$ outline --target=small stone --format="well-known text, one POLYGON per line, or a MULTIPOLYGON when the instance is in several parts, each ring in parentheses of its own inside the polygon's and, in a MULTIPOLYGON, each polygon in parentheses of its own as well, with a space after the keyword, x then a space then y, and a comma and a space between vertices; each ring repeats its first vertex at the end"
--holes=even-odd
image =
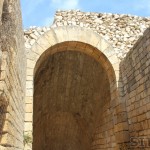
POLYGON ((32 46, 35 42, 35 39, 31 39, 30 43, 32 46))
POLYGON ((30 34, 31 39, 37 39, 37 36, 34 34, 30 34))
POLYGON ((32 46, 28 43, 25 43, 25 47, 28 49, 32 48, 30 47, 32 46))

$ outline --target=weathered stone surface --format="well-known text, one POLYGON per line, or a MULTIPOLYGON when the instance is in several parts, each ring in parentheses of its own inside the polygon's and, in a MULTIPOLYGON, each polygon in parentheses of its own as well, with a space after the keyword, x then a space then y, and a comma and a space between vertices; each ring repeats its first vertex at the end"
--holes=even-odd
MULTIPOLYGON (((119 63, 119 62, 113 50, 113 49, 106 40, 102 39, 97 33, 95 33, 91 30, 84 29, 79 27, 74 27, 69 26, 71 27, 60 27, 52 29, 44 34, 41 38, 38 39, 38 43, 36 42, 32 47, 32 48, 27 50, 29 57, 33 52, 33 51, 39 55, 40 56, 34 59, 31 57, 35 62, 34 64, 36 63, 35 67, 29 65, 31 61, 27 61, 29 62, 27 68, 27 85, 26 96, 31 98, 32 96, 33 98, 33 87, 31 88, 32 84, 28 80, 33 81, 34 74, 38 74, 38 70, 40 70, 40 68, 48 68, 46 67, 42 67, 42 64, 52 56, 58 53, 59 52, 60 54, 67 50, 69 52, 80 52, 83 56, 83 54, 87 54, 91 59, 95 60, 98 64, 102 65, 102 67, 106 73, 108 77, 111 89, 111 98, 113 102, 104 103, 106 104, 101 108, 103 112, 105 112, 101 117, 101 121, 98 128, 93 128, 96 132, 94 136, 94 140, 92 144, 91 145, 96 149, 104 147, 107 148, 115 148, 117 144, 115 140, 114 126, 121 122, 122 121, 120 116, 118 115, 116 116, 117 120, 115 125, 113 122, 113 108, 114 102, 117 106, 117 97, 115 89, 116 88, 115 83, 114 84, 115 78, 114 71, 112 65, 116 65, 115 66, 115 74, 117 70, 117 77, 119 80, 118 76, 118 72, 119 68, 116 67, 120 66, 115 64, 119 63), (100 135, 106 134, 106 136, 101 136, 101 141, 97 135, 98 134, 102 134, 100 135), (105 145, 105 141, 107 138, 111 138, 113 140, 109 140, 105 145), (52 41, 53 45, 52 43, 51 45, 51 39, 55 39, 52 41), (44 42, 46 38, 46 45, 44 42), (105 117, 107 120, 107 122, 105 122, 105 117), (47 39, 49 39, 48 41, 47 43, 47 39), (48 49, 46 48, 51 47, 48 49), (42 46, 45 45, 44 47, 42 46), (111 62, 112 64, 109 63, 111 62)), ((32 120, 30 123, 27 119, 25 122, 25 127, 29 125, 29 122, 31 126, 32 124, 32 120)), ((127 117, 122 112, 123 120, 123 121, 127 121, 127 117)), ((127 126, 123 126, 119 131, 122 132, 121 130, 125 130, 123 129, 127 126)), ((30 104, 29 103, 34 105, 34 103, 27 101, 26 104, 30 104)), ((29 130, 24 130, 27 132, 32 131, 31 127, 29 130)), ((42 136, 43 132, 41 130, 39 134, 41 134, 42 136)), ((51 124, 53 124, 53 121, 51 121, 51 124)), ((104 92, 100 92, 101 94, 104 92)), ((60 134, 64 134, 62 133, 60 132, 60 134)), ((34 137, 33 135, 33 139, 34 141, 34 137)), ((62 105, 63 107, 63 102, 62 105)), ((41 112, 40 110, 39 113, 41 112)), ((33 118, 34 120, 34 115, 33 118)), ((59 143, 62 144, 64 143, 59 143)), ((84 144, 87 145, 89 144, 84 144)))
POLYGON ((3 6, 4 0, 1 0, 0 3, 0 26, 2 23, 2 18, 3 6))
MULTIPOLYGON (((97 138, 93 139, 94 134, 99 134, 101 133, 106 134, 106 130, 103 131, 99 126, 105 126, 105 122, 98 123, 102 119, 104 119, 102 114, 104 110, 102 108, 108 104, 110 100, 110 96, 109 81, 107 77, 106 73, 101 64, 94 59, 87 55, 80 52, 69 51, 65 52, 60 52, 53 55, 48 58, 37 72, 35 76, 35 86, 34 99, 33 103, 34 107, 33 114, 34 118, 33 125, 33 150, 48 149, 53 149, 57 150, 65 148, 68 149, 77 150, 90 149, 93 142, 93 147, 95 146, 94 142, 97 141, 97 138), (40 142, 39 142, 41 138, 44 139, 40 142)), ((113 128, 113 124, 110 122, 110 128, 113 128)), ((111 118, 111 113, 108 113, 107 115, 111 118)), ((103 139, 105 140, 109 136, 109 134, 103 139)), ((114 141, 110 141, 106 147, 114 141)))
MULTIPOLYGON (((145 137, 145 141, 150 135, 149 129, 150 127, 149 121, 150 115, 149 116, 150 104, 150 96, 149 98, 150 92, 150 82, 149 78, 150 68, 149 62, 150 58, 149 52, 150 54, 150 48, 149 50, 150 44, 150 29, 147 29, 142 38, 138 40, 136 44, 132 49, 127 55, 125 59, 122 62, 120 66, 120 71, 123 84, 122 88, 123 94, 122 92, 122 97, 125 101, 126 105, 126 109, 128 117, 129 127, 129 131, 130 137, 135 138, 140 138, 145 137)), ((147 142, 145 142, 143 146, 143 148, 147 147, 148 146, 149 147, 147 142)), ((137 147, 133 146, 132 149, 137 149, 140 145, 140 143, 138 143, 137 147)))
MULTIPOLYGON (((148 138, 150 135, 150 86, 149 78, 150 67, 150 29, 145 30, 150 24, 150 19, 136 16, 127 15, 92 13, 85 13, 78 10, 64 11, 57 11, 55 17, 54 22, 52 27, 32 27, 28 30, 24 30, 24 38, 23 40, 23 35, 19 0, 4 1, 0 0, 0 66, 1 71, 0 78, 0 150, 32 150, 32 141, 24 146, 25 135, 30 134, 28 138, 32 137, 32 132, 34 128, 33 139, 33 149, 37 150, 58 149, 69 149, 73 150, 82 149, 106 149, 110 150, 119 149, 140 149, 139 145, 136 147, 130 147, 131 143, 130 138, 148 138), (24 39, 26 50, 24 50, 24 39), (26 106, 24 103, 24 97, 26 101, 26 106)), ((143 149, 149 150, 145 142, 143 149)))
POLYGON ((0 0, 0 62, 0 69, 1 73, 0 78, 1 83, 0 86, 0 145, 0 149, 5 150, 10 150, 23 149, 24 146, 23 143, 24 117, 25 95, 25 90, 26 62, 26 58, 24 44, 23 32, 22 27, 22 23, 20 7, 20 0, 13 0, 9 1, 5 0, 0 0))
MULTIPOLYGON (((146 28, 150 27, 150 18, 147 18, 129 15, 122 14, 120 15, 118 14, 102 13, 82 12, 78 10, 73 10, 69 11, 57 11, 55 15, 54 21, 52 27, 65 26, 79 26, 85 28, 91 29, 99 34, 110 43, 111 43, 116 52, 117 57, 121 59, 125 57, 127 53, 133 46, 139 38, 141 36, 142 36, 146 28)), ((30 35, 36 35, 37 33, 46 32, 51 28, 47 27, 41 28, 37 27, 32 27, 28 30, 25 30, 24 34, 25 34, 27 44, 31 39, 30 35)))

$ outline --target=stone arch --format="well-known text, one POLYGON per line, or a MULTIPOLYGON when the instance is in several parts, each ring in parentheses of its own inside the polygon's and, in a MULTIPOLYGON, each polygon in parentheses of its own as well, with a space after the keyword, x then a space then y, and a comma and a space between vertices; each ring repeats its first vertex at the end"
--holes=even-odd
MULTIPOLYGON (((27 84, 26 97, 27 101, 32 101, 33 99, 33 81, 35 73, 36 73, 41 66, 41 65, 47 58, 49 56, 58 52, 67 51, 65 50, 72 51, 79 51, 88 55, 93 58, 98 62, 100 62, 107 73, 110 87, 111 101, 108 110, 113 110, 113 116, 116 112, 115 110, 114 112, 115 107, 119 105, 117 86, 117 82, 119 79, 118 70, 119 72, 119 61, 115 54, 115 53, 111 45, 97 34, 90 30, 78 27, 56 27, 58 28, 53 28, 40 37, 35 43, 30 50, 26 50, 28 51, 27 58, 27 84)), ((115 147, 117 142, 118 141, 113 141, 113 147, 115 147)), ((114 125, 114 127, 117 123, 117 121, 114 125)))
MULTIPOLYGON (((66 27, 61 27, 53 28, 40 37, 32 47, 30 52, 30 56, 28 58, 31 60, 33 60, 33 55, 34 57, 34 63, 31 64, 35 65, 36 62, 37 64, 34 68, 36 73, 36 69, 41 60, 39 62, 38 59, 44 52, 46 56, 47 54, 45 53, 49 53, 48 49, 57 44, 65 43, 66 45, 62 46, 64 47, 59 50, 63 52, 63 48, 67 47, 67 45, 68 44, 64 42, 71 42, 71 43, 68 47, 74 48, 81 47, 79 43, 78 45, 77 42, 83 43, 85 43, 81 46, 86 46, 86 50, 85 48, 80 48, 83 52, 88 54, 89 55, 93 55, 94 58, 98 60, 103 62, 106 68, 108 69, 109 68, 107 67, 112 65, 116 74, 119 69, 119 60, 116 55, 114 50, 110 44, 99 35, 98 34, 93 32, 93 31, 78 27, 74 26, 76 27, 64 26, 66 27), (89 50, 89 47, 91 46, 94 48, 89 50), (108 59, 108 61, 105 60, 108 59), (102 56, 103 54, 103 57, 100 56, 102 56)), ((50 51, 50 54, 57 52, 57 48, 53 48, 53 51, 50 51)), ((116 76, 117 78, 118 81, 118 76, 116 76)))
POLYGON ((52 54, 57 52, 57 48, 53 47, 54 46, 58 44, 64 43, 64 46, 59 50, 62 51, 67 47, 66 42, 70 42, 71 44, 67 46, 73 49, 77 47, 80 47, 81 51, 90 55, 99 61, 101 61, 106 69, 107 69, 108 73, 110 73, 109 79, 112 80, 116 79, 117 83, 119 80, 119 64, 120 60, 117 57, 114 50, 110 44, 99 35, 96 33, 90 30, 83 28, 75 26, 64 26, 62 27, 52 28, 43 35, 38 39, 37 39, 35 43, 30 49, 26 48, 27 54, 27 75, 33 76, 42 60, 47 56, 47 55, 52 54), (83 43, 82 48, 80 44, 77 45, 77 41, 79 43, 83 43), (48 49, 53 48, 52 52, 51 50, 48 49), (110 69, 110 65, 112 68, 114 69, 110 69), (41 58, 41 59, 38 58, 42 57, 41 58), (88 48, 91 47, 90 49, 88 48), (114 72, 111 71, 113 70, 114 72), (112 77, 113 79, 110 78, 112 77))

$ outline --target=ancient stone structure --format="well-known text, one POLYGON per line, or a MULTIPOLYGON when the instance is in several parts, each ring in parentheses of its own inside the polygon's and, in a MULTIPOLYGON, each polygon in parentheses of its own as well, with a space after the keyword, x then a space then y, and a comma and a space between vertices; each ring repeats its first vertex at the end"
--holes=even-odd
MULTIPOLYGON (((65 26, 78 26, 90 29, 93 31, 98 33, 112 45, 115 51, 117 56, 121 59, 125 57, 126 53, 130 50, 139 38, 142 35, 146 28, 148 28, 150 24, 150 18, 144 18, 136 16, 126 15, 111 14, 91 13, 87 13, 83 12, 76 10, 78 11, 57 11, 55 15, 54 22, 52 26, 52 27, 65 26)), ((41 28, 37 27, 33 27, 29 30, 25 31, 25 39, 27 43, 31 43, 31 46, 39 36, 48 30, 51 28, 47 27, 41 28)))
MULTIPOLYGON (((68 145, 67 149, 86 149, 90 148, 95 149, 117 149, 124 146, 124 143, 129 143, 130 137, 134 137, 135 130, 129 130, 134 124, 130 125, 128 116, 131 112, 127 110, 127 99, 125 93, 125 89, 126 87, 124 81, 125 70, 121 71, 119 67, 120 62, 125 57, 129 50, 132 51, 132 47, 141 40, 140 36, 147 36, 144 30, 149 26, 150 22, 149 18, 143 18, 125 15, 116 15, 92 13, 91 15, 77 11, 70 11, 68 12, 57 12, 56 14, 54 23, 51 28, 38 28, 34 27, 25 32, 25 43, 27 54, 27 82, 26 109, 25 132, 32 132, 32 111, 33 111, 33 149, 50 149, 60 149, 61 147, 65 147, 65 143, 72 143, 66 140, 62 141, 61 137, 68 135, 70 140, 74 143, 68 145), (80 61, 85 59, 83 55, 76 52, 81 52, 88 55, 99 63, 105 71, 105 76, 108 76, 109 83, 101 83, 101 87, 98 89, 104 88, 98 98, 104 101, 106 101, 98 107, 102 109, 99 116, 95 121, 94 116, 94 111, 90 121, 96 123, 92 125, 94 129, 88 137, 84 137, 84 143, 79 137, 77 142, 74 138, 74 132, 79 134, 75 136, 86 136, 79 132, 82 125, 72 123, 82 117, 88 123, 84 110, 87 109, 87 116, 90 117, 88 110, 89 104, 92 110, 93 105, 87 95, 89 88, 92 93, 94 93, 90 87, 90 82, 84 87, 77 86, 80 79, 88 77, 95 82, 87 69, 86 76, 83 76, 74 81, 74 73, 79 71, 75 69, 73 70, 70 68, 80 68, 80 61), (59 126, 69 126, 64 120, 69 121, 72 127, 71 129, 67 131, 59 126), (117 20, 117 25, 108 26, 108 21, 113 21, 117 20), (79 102, 74 109, 71 106, 75 98, 79 102), (84 96, 87 101, 85 108, 83 106, 83 113, 79 108, 81 108, 80 104, 84 105, 84 96), (78 91, 77 97, 70 95, 72 90, 78 91), (49 147, 48 141, 54 141, 60 140, 62 143, 55 142, 49 147), (44 138, 45 143, 40 143, 39 134, 44 138), (44 119, 44 124, 37 118, 41 118, 43 116, 50 119, 44 119), (46 130, 39 130, 41 127, 49 125, 46 130), (65 71, 65 67, 70 72, 69 77, 65 71), (43 101, 42 108, 38 101, 39 99, 43 101), (33 84, 35 86, 34 100, 33 98, 33 84), (96 24, 94 19, 103 23, 96 24), (80 96, 80 90, 82 91, 84 88, 84 92, 80 96), (76 144, 80 141, 80 142, 85 144, 82 145, 76 144), (86 142, 90 140, 90 135, 93 142, 86 142), (79 64, 74 63, 79 60, 79 64), (106 89, 108 85, 111 89, 106 89), (78 118, 74 115, 78 113, 78 118), (51 132, 47 135, 47 130, 51 132), (36 80, 33 82, 34 75, 36 80), (69 96, 65 95, 67 91, 69 96), (33 104, 36 110, 33 110, 33 104), (92 24, 87 25, 90 21, 92 24), (46 90, 47 94, 43 95, 46 90), (119 24, 120 25, 119 32, 118 30, 119 24), (60 90, 64 88, 64 92, 60 90), (40 110, 39 116, 37 115, 39 111, 40 110), (72 138, 69 137, 72 133, 72 138), (104 64, 108 62, 106 66, 104 64), (64 68, 61 71, 60 68, 64 68), (59 89, 59 92, 55 92, 59 89), (70 53, 67 51, 71 50, 70 53), (41 89, 43 89, 43 94, 41 89)), ((95 73, 94 80, 98 75, 93 69, 94 75, 95 73)), ((127 61, 129 66, 126 67, 130 69, 130 61, 127 61)), ((105 77, 99 75, 102 80, 105 77)), ((89 60, 85 62, 93 63, 89 60)), ((91 127, 87 127, 89 132, 91 127)), ((84 63, 85 67, 88 64, 84 63)), ((133 80, 136 84, 136 79, 133 80)), ((150 30, 148 28, 146 32, 150 30)))
POLYGON ((24 99, 25 93, 26 63, 26 57, 24 45, 22 25, 20 8, 20 4, 19 0, 1 0, 0 3, 0 59, 0 68, 1 72, 0 77, 0 150, 12 150, 23 149, 24 146, 23 143, 24 117, 24 110, 25 104, 24 99))
POLYGON ((148 141, 150 134, 150 82, 149 78, 150 70, 150 28, 148 28, 150 24, 150 19, 135 16, 111 14, 87 13, 76 11, 60 11, 56 12, 53 26, 44 28, 34 27, 24 31, 25 45, 24 50, 23 33, 22 29, 20 9, 18 0, 12 1, 2 0, 0 4, 1 26, 0 30, 1 50, 0 57, 1 63, 0 98, 0 150, 32 150, 92 150, 112 150, 133 149, 137 150, 141 148, 147 150, 150 148, 148 141), (33 145, 30 139, 31 136, 33 139, 33 145), (142 143, 142 138, 146 139, 142 143))

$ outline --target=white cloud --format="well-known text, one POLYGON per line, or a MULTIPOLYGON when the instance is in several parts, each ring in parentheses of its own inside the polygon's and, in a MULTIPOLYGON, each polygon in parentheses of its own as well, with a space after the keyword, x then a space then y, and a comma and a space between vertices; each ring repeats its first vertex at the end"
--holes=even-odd
POLYGON ((52 0, 51 3, 52 1, 51 5, 56 9, 77 9, 78 8, 79 9, 80 8, 79 4, 79 0, 52 0))

